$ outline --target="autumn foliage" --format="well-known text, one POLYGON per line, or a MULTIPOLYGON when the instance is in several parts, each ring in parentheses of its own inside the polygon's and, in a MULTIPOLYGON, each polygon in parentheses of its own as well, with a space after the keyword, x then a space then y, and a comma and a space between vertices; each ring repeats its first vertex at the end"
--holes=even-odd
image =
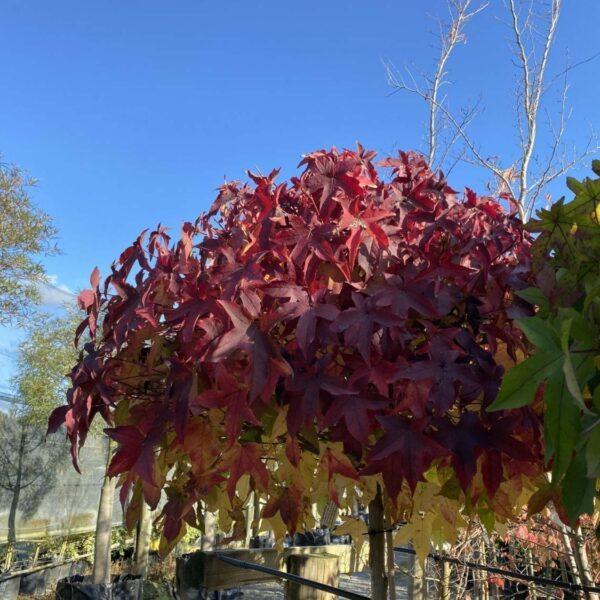
POLYGON ((208 213, 183 225, 180 238, 173 244, 164 227, 142 235, 122 254, 102 284, 97 269, 78 301, 88 314, 78 331, 91 335, 73 372, 67 404, 52 413, 51 430, 65 424, 75 459, 93 418, 99 413, 109 425, 106 433, 118 444, 109 473, 119 477, 123 501, 133 492, 128 518, 133 524, 141 497, 155 507, 163 491, 168 499, 163 512, 165 540, 173 542, 183 533, 182 522, 196 524, 202 507, 217 511, 224 531, 243 532, 243 505, 253 488, 268 499, 262 515, 279 534, 311 526, 311 503, 331 499, 347 507, 356 493, 366 505, 377 482, 381 482, 394 519, 411 518, 417 496, 440 508, 448 533, 458 527, 461 510, 492 521, 508 519, 541 469, 540 419, 532 407, 488 413, 484 409, 495 399, 503 371, 497 357, 515 356, 523 337, 510 319, 530 313, 530 305, 512 293, 529 286, 530 242, 518 219, 489 197, 479 197, 470 189, 460 196, 416 154, 403 152, 378 164, 390 170, 387 179, 374 167, 374 152, 319 150, 302 158, 303 172, 286 183, 276 183, 277 170, 266 176, 249 173, 251 184, 225 183, 208 213))

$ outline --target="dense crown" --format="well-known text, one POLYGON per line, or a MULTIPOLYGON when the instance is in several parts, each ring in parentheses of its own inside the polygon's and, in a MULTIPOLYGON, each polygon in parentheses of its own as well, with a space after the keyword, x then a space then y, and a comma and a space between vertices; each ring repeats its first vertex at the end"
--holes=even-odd
POLYGON ((463 199, 416 154, 402 152, 379 163, 392 171, 388 182, 374 168, 374 153, 358 147, 357 151, 316 151, 302 158, 303 173, 286 184, 276 184, 277 170, 266 176, 249 173, 252 184, 225 183, 209 212, 183 225, 180 240, 173 244, 163 227, 142 235, 122 253, 102 287, 97 269, 78 301, 88 315, 77 332, 91 335, 73 372, 67 404, 52 413, 50 428, 65 424, 75 457, 97 412, 111 425, 106 431, 118 445, 109 473, 120 476, 123 501, 133 489, 133 508, 142 496, 154 507, 164 489, 168 499, 163 512, 165 539, 177 539, 183 522, 197 523, 199 504, 220 511, 221 524, 235 522, 240 533, 246 495, 255 488, 268 500, 262 514, 281 533, 310 525, 310 503, 328 498, 343 504, 359 489, 367 500, 378 480, 400 519, 420 483, 435 469, 443 493, 472 507, 497 513, 522 489, 526 478, 538 477, 541 451, 538 416, 532 407, 489 413, 484 410, 495 398, 503 371, 500 357, 515 357, 523 338, 510 319, 528 312, 531 306, 511 293, 530 285, 530 243, 518 219, 492 199, 467 190, 463 199))

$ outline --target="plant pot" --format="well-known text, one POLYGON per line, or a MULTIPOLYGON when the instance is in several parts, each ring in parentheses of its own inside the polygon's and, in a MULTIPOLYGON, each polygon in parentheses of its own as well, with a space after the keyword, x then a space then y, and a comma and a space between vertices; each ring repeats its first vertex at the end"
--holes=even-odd
POLYGON ((93 584, 89 577, 84 577, 80 575, 76 575, 61 580, 57 583, 56 590, 56 600, 142 600, 143 596, 143 581, 141 577, 128 575, 114 578, 110 584, 93 584))
POLYGON ((3 600, 17 600, 19 594, 21 578, 20 576, 16 576, 12 577, 8 576, 4 579, 0 579, 0 597, 3 600))
MULTIPOLYGON (((214 567, 214 552, 197 551, 177 558, 176 565, 176 588, 180 600, 236 600, 244 596, 239 586, 239 577, 234 577, 235 582, 230 580, 228 576, 215 576, 214 567), (215 588, 209 582, 215 583, 215 588), (230 582, 232 587, 228 588, 230 582), (223 589, 226 585, 228 589, 223 589)), ((224 568, 227 573, 228 566, 219 562, 219 566, 224 567, 218 573, 222 573, 224 568)), ((243 572, 251 577, 254 572, 247 570, 243 572)))
POLYGON ((58 581, 70 575, 70 563, 58 565, 50 565, 46 568, 37 570, 32 573, 23 574, 21 577, 20 590, 20 594, 25 595, 43 595, 49 590, 54 589, 58 581))

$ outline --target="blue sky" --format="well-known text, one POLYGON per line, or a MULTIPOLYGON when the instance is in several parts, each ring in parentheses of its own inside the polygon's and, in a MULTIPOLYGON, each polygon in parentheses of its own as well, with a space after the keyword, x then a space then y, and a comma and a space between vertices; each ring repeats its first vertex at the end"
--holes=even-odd
MULTIPOLYGON (((90 2, 59 0, 0 0, 1 22, 2 91, 0 95, 0 150, 4 160, 24 167, 40 181, 33 198, 55 218, 62 254, 45 261, 57 287, 74 291, 86 285, 89 273, 96 264, 103 270, 141 230, 161 222, 175 228, 207 207, 223 178, 243 178, 246 168, 266 170, 279 165, 290 175, 302 153, 325 146, 353 146, 356 139, 384 154, 400 149, 423 148, 425 108, 413 97, 389 94, 381 59, 430 69, 436 53, 433 16, 446 14, 443 0, 401 1, 260 1, 142 0, 90 2)), ((458 107, 481 98, 482 109, 471 131, 488 155, 511 156, 515 141, 512 117, 514 72, 508 47, 510 38, 501 0, 494 0, 468 29, 468 44, 458 48, 449 66, 452 106, 458 107)), ((600 3, 596 0, 566 0, 550 73, 564 69, 567 51, 573 63, 599 52, 600 3)), ((572 115, 568 138, 584 145, 590 124, 600 126, 597 104, 600 96, 599 59, 577 69, 570 75, 572 115)), ((0 389, 5 388, 13 351, 20 331, 0 330, 0 389)), ((483 187, 484 178, 464 164, 451 173, 454 186, 483 187)))

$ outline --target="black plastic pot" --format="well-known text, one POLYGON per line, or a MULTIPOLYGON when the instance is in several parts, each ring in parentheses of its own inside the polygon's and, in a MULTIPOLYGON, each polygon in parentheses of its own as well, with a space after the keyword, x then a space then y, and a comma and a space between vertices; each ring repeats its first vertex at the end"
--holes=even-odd
POLYGON ((22 595, 42 595, 55 588, 59 580, 82 573, 90 566, 88 561, 84 559, 56 565, 49 565, 21 576, 20 589, 19 593, 22 595))
POLYGON ((21 577, 19 576, 9 577, 11 576, 7 576, 3 579, 0 578, 0 597, 3 600, 17 600, 19 593, 21 577))
POLYGON ((143 580, 138 576, 127 575, 123 577, 115 577, 110 584, 93 584, 88 577, 84 577, 76 575, 59 581, 56 587, 56 600, 142 600, 143 594, 143 580))
POLYGON ((21 576, 20 593, 24 595, 42 595, 54 588, 59 580, 71 575, 70 564, 61 564, 63 565, 49 566, 44 569, 37 570, 32 573, 28 573, 21 576))

